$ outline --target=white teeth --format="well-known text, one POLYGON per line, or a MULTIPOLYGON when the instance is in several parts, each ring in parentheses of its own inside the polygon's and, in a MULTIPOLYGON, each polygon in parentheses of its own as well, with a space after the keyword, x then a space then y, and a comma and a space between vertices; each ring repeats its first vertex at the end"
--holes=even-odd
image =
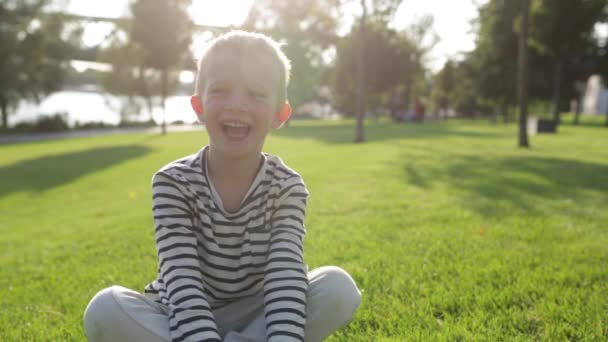
POLYGON ((238 122, 226 122, 223 124, 229 127, 238 128, 242 127, 246 127, 248 126, 244 123, 238 122))

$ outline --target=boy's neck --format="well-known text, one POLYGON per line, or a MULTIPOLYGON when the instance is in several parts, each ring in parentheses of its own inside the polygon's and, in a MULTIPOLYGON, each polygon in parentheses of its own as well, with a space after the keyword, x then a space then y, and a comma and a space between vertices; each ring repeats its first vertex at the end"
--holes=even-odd
POLYGON ((260 162, 262 155, 260 154, 239 158, 227 158, 215 152, 211 146, 209 147, 207 159, 207 163, 209 175, 214 183, 223 183, 229 180, 231 183, 241 185, 246 183, 247 190, 249 186, 253 181, 259 170, 260 162))

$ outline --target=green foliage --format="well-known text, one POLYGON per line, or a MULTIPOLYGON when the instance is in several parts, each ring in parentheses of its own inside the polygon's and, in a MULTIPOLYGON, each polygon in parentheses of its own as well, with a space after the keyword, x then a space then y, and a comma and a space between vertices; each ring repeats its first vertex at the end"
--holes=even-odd
POLYGON ((373 109, 383 105, 390 105, 392 100, 392 94, 402 92, 404 87, 415 80, 422 67, 418 58, 419 52, 418 48, 405 32, 398 32, 386 27, 384 22, 370 19, 366 25, 365 35, 362 37, 359 24, 355 25, 350 34, 340 40, 337 46, 337 52, 334 70, 334 81, 333 85, 337 106, 348 115, 356 113, 357 81, 357 60, 363 44, 365 60, 365 84, 364 88, 367 93, 368 108, 373 109))
POLYGON ((435 75, 431 95, 431 106, 430 111, 436 113, 447 110, 452 107, 455 107, 456 98, 455 94, 456 90, 456 82, 464 80, 463 75, 457 75, 456 62, 448 60, 444 65, 441 71, 435 75))
POLYGON ((53 0, 8 0, 0 2, 0 57, 0 106, 2 117, 2 126, 7 127, 9 111, 15 108, 21 100, 28 100, 39 101, 45 96, 60 89, 69 66, 69 60, 72 46, 77 45, 81 30, 77 27, 65 27, 63 18, 59 13, 51 14, 42 12, 53 0))
POLYGON ((487 3, 479 9, 479 30, 475 48, 470 57, 475 68, 476 76, 476 89, 481 97, 494 100, 497 104, 504 105, 514 104, 516 97, 517 53, 518 36, 514 29, 514 23, 520 12, 519 1, 510 1, 494 0, 487 3))
MULTIPOLYGON (((353 122, 296 122, 268 138, 266 150, 279 155, 303 176, 311 193, 306 220, 305 259, 310 268, 335 264, 350 272, 363 293, 363 301, 352 322, 326 341, 604 341, 608 335, 608 297, 608 232, 605 224, 608 220, 608 142, 604 128, 561 126, 559 135, 534 135, 534 148, 524 153, 516 149, 513 137, 515 126, 456 121, 418 125, 398 125, 381 122, 367 126, 367 144, 352 144, 353 122)), ((165 163, 196 151, 206 140, 205 132, 186 132, 165 136, 134 134, 2 146, 0 156, 0 292, 0 329, 3 341, 83 341, 82 314, 93 294, 105 287, 117 284, 139 291, 155 277, 157 264, 152 218, 150 176, 165 163)))
POLYGON ((531 39, 531 44, 544 58, 544 63, 551 66, 549 73, 553 82, 554 104, 556 119, 559 119, 559 111, 569 104, 569 99, 573 98, 578 99, 584 95, 576 87, 576 82, 586 82, 590 75, 598 72, 603 58, 598 48, 598 43, 594 34, 594 28, 596 23, 607 20, 608 10, 608 2, 604 0, 591 0, 580 2, 545 0, 536 2, 532 12, 531 39))
POLYGON ((578 2, 554 0, 533 1, 531 23, 531 44, 541 53, 552 57, 571 58, 579 55, 590 47, 596 46, 597 43, 593 35, 595 23, 606 20, 608 14, 605 10, 607 5, 606 0, 589 0, 578 2))
MULTIPOLYGON (((580 96, 575 87, 576 81, 585 80, 591 73, 601 71, 606 62, 605 53, 594 36, 594 24, 606 20, 608 4, 605 0, 594 0, 579 2, 552 0, 533 0, 530 14, 529 63, 529 96, 533 99, 558 101, 552 106, 561 110, 568 104, 571 98, 576 98, 580 96)), ((478 99, 468 100, 491 104, 497 112, 506 112, 506 108, 514 104, 516 99, 517 51, 517 41, 521 23, 521 1, 490 0, 479 8, 479 16, 476 23, 478 34, 475 48, 466 58, 466 63, 473 72, 473 81, 478 99)))
POLYGON ((242 28, 248 30, 253 30, 267 34, 279 41, 284 42, 283 51, 291 62, 291 78, 298 81, 290 82, 288 89, 288 98, 294 108, 301 104, 314 98, 319 95, 317 91, 325 82, 327 66, 323 56, 337 40, 336 32, 338 27, 339 9, 337 0, 327 0, 319 1, 307 0, 285 1, 260 0, 255 2, 242 28))
MULTIPOLYGON (((288 89, 290 102, 295 106, 312 99, 326 100, 324 90, 329 85, 333 90, 330 100, 347 114, 354 114, 356 101, 355 88, 358 81, 355 79, 358 54, 359 20, 355 20, 350 32, 344 37, 338 37, 337 33, 341 17, 345 15, 344 10, 346 3, 338 0, 325 0, 321 1, 303 0, 284 2, 268 0, 255 1, 243 28, 267 33, 278 40, 286 43, 284 50, 292 63, 292 78, 298 82, 291 82, 288 89)), ((427 39, 432 26, 432 18, 425 17, 405 32, 396 32, 388 27, 403 0, 375 0, 367 2, 368 11, 367 18, 368 24, 371 28, 365 39, 366 60, 365 68, 370 69, 365 72, 366 80, 364 90, 370 93, 365 97, 370 99, 369 110, 376 110, 383 106, 406 106, 412 93, 425 93, 427 86, 424 78, 423 57, 437 40, 431 39, 432 43, 428 46, 423 46, 422 41, 427 39)))
POLYGON ((189 47, 191 40, 193 26, 186 12, 187 1, 179 0, 136 0, 131 5, 132 18, 116 27, 115 31, 107 38, 108 47, 102 50, 98 57, 100 61, 112 64, 113 72, 105 73, 102 78, 102 85, 109 93, 119 96, 124 96, 124 102, 120 110, 122 119, 128 119, 130 108, 141 107, 139 99, 144 99, 151 117, 154 96, 160 97, 163 103, 166 96, 176 90, 179 85, 179 73, 186 62, 191 56, 189 47))
POLYGON ((35 133, 58 132, 65 131, 69 130, 69 126, 67 122, 67 113, 56 113, 52 115, 41 115, 33 122, 21 122, 15 125, 12 132, 27 133, 35 133))
POLYGON ((90 121, 82 123, 76 121, 74 125, 74 129, 77 130, 89 130, 106 129, 114 127, 114 125, 109 124, 105 122, 99 121, 93 122, 95 121, 90 121))
POLYGON ((551 105, 549 101, 544 100, 534 100, 529 103, 529 111, 530 115, 535 117, 547 119, 552 119, 551 114, 550 116, 551 110, 551 105))
POLYGON ((514 26, 519 13, 519 1, 491 0, 479 7, 479 15, 475 23, 477 30, 476 46, 474 50, 467 54, 463 61, 455 62, 448 61, 444 67, 434 78, 434 86, 432 94, 432 99, 435 106, 440 107, 442 102, 461 116, 471 116, 478 112, 501 112, 506 115, 508 107, 514 105, 516 97, 517 45, 517 34, 514 26))
POLYGON ((445 101, 445 105, 449 109, 454 110, 456 115, 462 117, 476 117, 480 115, 486 116, 492 114, 491 102, 486 101, 480 96, 477 90, 478 72, 470 59, 459 62, 448 61, 440 72, 435 77, 435 82, 433 88, 432 99, 436 107, 440 107, 442 101, 445 101))
POLYGON ((131 7, 133 18, 130 29, 130 42, 138 45, 141 49, 144 65, 157 70, 170 70, 181 67, 190 54, 189 48, 192 34, 192 24, 186 10, 191 1, 183 0, 135 0, 131 7))

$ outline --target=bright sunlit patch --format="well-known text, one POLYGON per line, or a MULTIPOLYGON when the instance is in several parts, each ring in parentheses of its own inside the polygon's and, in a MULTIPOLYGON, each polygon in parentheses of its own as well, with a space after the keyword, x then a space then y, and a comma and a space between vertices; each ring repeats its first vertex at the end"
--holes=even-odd
POLYGON ((186 84, 193 83, 194 81, 194 77, 195 79, 194 73, 191 71, 181 71, 179 75, 179 79, 181 83, 188 83, 186 84))
POLYGON ((114 26, 112 23, 104 22, 98 23, 88 23, 84 26, 84 30, 82 38, 84 45, 88 47, 97 46, 103 43, 105 39, 108 35, 113 30, 114 26))
POLYGON ((222 1, 206 0, 194 0, 189 10, 194 22, 197 24, 215 26, 220 26, 239 25, 245 20, 250 9, 253 4, 254 0, 226 0, 222 1))
POLYGON ((107 64, 103 63, 76 60, 72 60, 71 59, 70 64, 77 72, 83 72, 89 69, 97 71, 103 71, 103 72, 111 70, 111 66, 107 64))
POLYGON ((102 17, 115 18, 123 16, 128 12, 129 5, 129 1, 121 0, 90 1, 79 0, 70 0, 67 8, 67 12, 87 16, 102 17))
POLYGON ((489 0, 465 1, 452 1, 429 0, 425 1, 404 1, 399 8, 395 15, 394 26, 398 29, 402 29, 416 22, 425 15, 432 15, 434 19, 433 25, 433 29, 441 39, 431 50, 428 58, 429 66, 432 70, 437 71, 441 69, 448 57, 456 58, 464 52, 472 50, 475 46, 475 35, 472 31, 470 21, 477 16, 477 11, 476 4, 481 5, 485 4, 489 0))
POLYGON ((211 32, 205 31, 205 32, 198 34, 194 35, 192 45, 192 51, 193 55, 196 60, 200 59, 207 46, 209 41, 213 38, 213 34, 211 32))
POLYGON ((604 23, 596 23, 594 27, 595 29, 595 34, 596 38, 604 42, 608 39, 608 24, 604 23))
MULTIPOLYGON (((218 26, 241 25, 246 18, 253 4, 254 0, 226 0, 222 1, 206 0, 193 0, 191 5, 188 10, 194 22, 200 25, 218 26)), ((125 16, 129 11, 129 1, 123 0, 92 1, 78 0, 71 0, 67 8, 67 12, 80 15, 98 17, 116 18, 125 16)), ((86 23, 83 38, 83 42, 85 46, 94 46, 99 45, 113 28, 112 24, 106 22, 92 23, 86 23)), ((197 47, 202 44, 195 44, 195 56, 197 47)), ((202 37, 204 43, 208 37, 202 37)))

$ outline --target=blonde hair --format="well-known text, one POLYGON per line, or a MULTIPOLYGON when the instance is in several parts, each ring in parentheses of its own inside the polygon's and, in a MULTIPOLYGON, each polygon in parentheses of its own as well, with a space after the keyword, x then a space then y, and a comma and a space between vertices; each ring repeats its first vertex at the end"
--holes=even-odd
POLYGON ((280 106, 287 100, 287 87, 289 82, 291 65, 289 60, 281 49, 282 44, 280 44, 270 37, 263 34, 243 31, 241 30, 234 30, 214 38, 210 43, 197 64, 197 72, 195 84, 195 96, 201 96, 205 86, 205 78, 204 71, 209 59, 212 54, 222 50, 230 50, 235 53, 244 58, 253 54, 259 54, 268 59, 271 63, 272 67, 276 69, 279 75, 278 97, 280 106))

